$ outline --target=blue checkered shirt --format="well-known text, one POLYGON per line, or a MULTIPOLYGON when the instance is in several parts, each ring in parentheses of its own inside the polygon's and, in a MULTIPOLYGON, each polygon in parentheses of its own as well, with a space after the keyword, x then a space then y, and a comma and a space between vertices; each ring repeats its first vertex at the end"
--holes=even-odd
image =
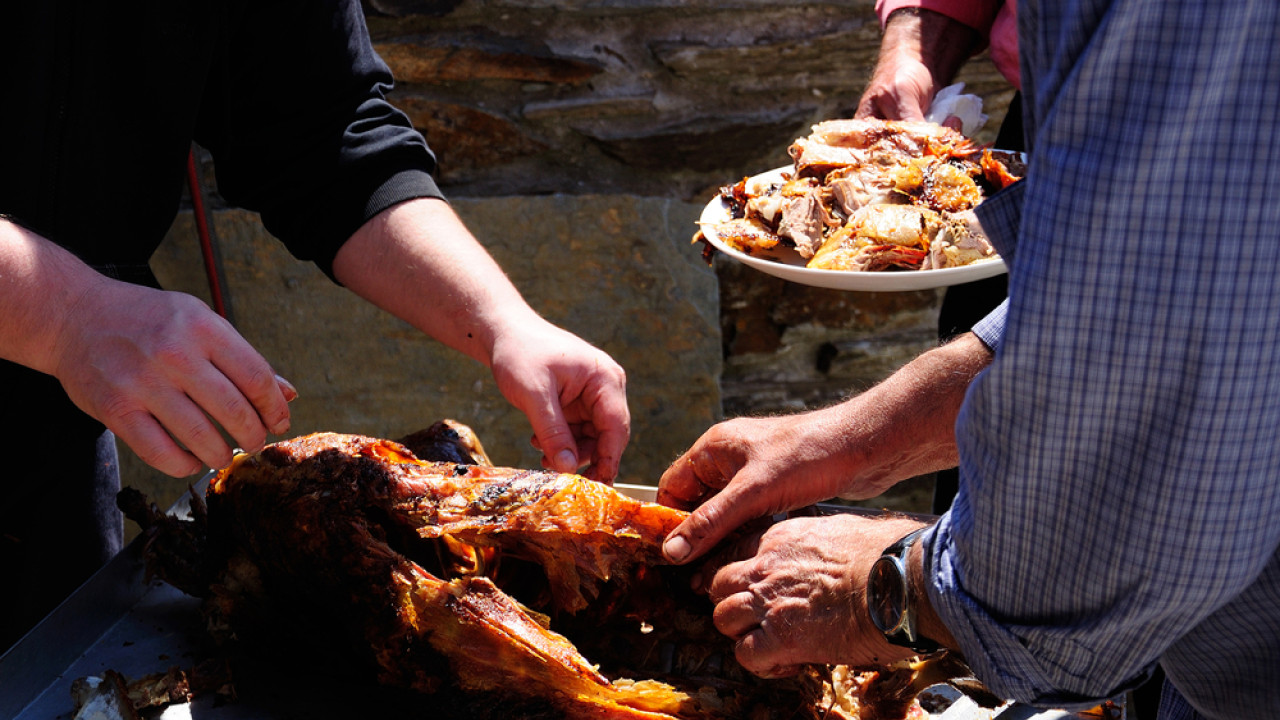
POLYGON ((1082 707, 1133 688, 1159 663, 1168 677, 1161 718, 1267 718, 1280 713, 1280 332, 1280 4, 1273 0, 1022 0, 1018 20, 1030 169, 1024 181, 983 204, 981 218, 1010 267, 1009 301, 975 330, 996 350, 993 364, 972 384, 957 425, 962 485, 952 508, 926 540, 929 596, 980 678, 1001 695, 1045 706, 1082 707))

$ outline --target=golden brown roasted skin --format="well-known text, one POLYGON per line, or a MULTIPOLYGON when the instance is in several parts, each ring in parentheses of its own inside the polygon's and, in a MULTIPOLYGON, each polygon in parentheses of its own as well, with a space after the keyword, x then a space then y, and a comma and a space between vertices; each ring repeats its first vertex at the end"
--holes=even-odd
MULTIPOLYGON (((295 680, 315 689, 314 669, 330 666, 331 681, 350 675, 352 659, 372 669, 382 696, 391 688, 437 694, 440 707, 458 704, 469 718, 668 720, 847 720, 858 717, 892 720, 920 709, 913 699, 923 685, 944 679, 974 697, 981 696, 954 679, 968 668, 944 658, 854 676, 845 668, 807 667, 791 678, 764 680, 745 671, 733 657, 733 641, 715 630, 708 599, 692 591, 689 568, 666 565, 659 544, 687 513, 634 499, 576 475, 491 467, 475 436, 465 425, 446 420, 405 439, 436 461, 422 460, 400 442, 323 432, 272 445, 255 455, 241 455, 211 480, 206 505, 193 493, 191 520, 165 515, 135 490, 123 491, 117 501, 143 528, 149 572, 204 600, 210 633, 251 655, 271 655, 246 662, 270 696, 294 693, 295 680), (279 674, 297 662, 299 674, 279 674)), ((197 671, 174 680, 162 675, 142 686, 147 705, 181 701, 186 690, 234 695, 228 663, 220 675, 197 671)), ((384 714, 417 716, 418 699, 403 709, 389 706, 384 714)))
POLYGON ((660 539, 684 517, 680 511, 629 499, 608 487, 577 476, 418 460, 403 446, 387 440, 324 433, 275 444, 254 455, 242 455, 213 479, 208 492, 210 548, 223 548, 224 586, 213 591, 229 623, 247 614, 293 615, 310 628, 325 627, 376 666, 379 682, 431 693, 446 684, 468 691, 542 698, 566 718, 721 718, 715 706, 658 681, 610 683, 564 637, 547 629, 546 618, 528 610, 479 573, 493 559, 466 552, 473 544, 522 551, 546 567, 556 610, 571 612, 587 603, 604 580, 626 578, 635 567, 660 562, 660 539), (464 573, 450 581, 436 575, 460 570, 464 573))

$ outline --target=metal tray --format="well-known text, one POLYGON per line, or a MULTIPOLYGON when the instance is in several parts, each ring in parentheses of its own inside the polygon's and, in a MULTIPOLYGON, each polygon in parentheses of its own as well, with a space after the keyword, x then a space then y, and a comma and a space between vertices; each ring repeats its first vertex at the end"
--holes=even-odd
MULTIPOLYGON (((176 667, 188 669, 204 656, 199 646, 200 602, 160 581, 145 582, 140 537, 110 561, 0 659, 0 718, 19 720, 71 720, 75 711, 70 688, 75 680, 114 670, 132 679, 176 667)), ((442 720, 467 717, 466 708, 400 695, 387 689, 335 682, 333 677, 302 679, 290 676, 286 682, 249 685, 236 680, 238 696, 233 703, 214 697, 198 697, 193 703, 172 705, 148 716, 165 720, 323 720, 354 717, 401 716, 415 708, 442 720)), ((945 711, 932 716, 937 720, 1068 720, 1079 716, 1061 711, 1040 711, 1014 704, 995 711, 983 710, 962 697, 945 711)), ((641 500, 653 500, 653 487, 619 485, 619 489, 641 500)), ((169 512, 185 516, 190 510, 185 495, 169 512)), ((822 506, 822 512, 872 512, 843 506, 822 506)), ((195 486, 203 494, 208 477, 195 486)))

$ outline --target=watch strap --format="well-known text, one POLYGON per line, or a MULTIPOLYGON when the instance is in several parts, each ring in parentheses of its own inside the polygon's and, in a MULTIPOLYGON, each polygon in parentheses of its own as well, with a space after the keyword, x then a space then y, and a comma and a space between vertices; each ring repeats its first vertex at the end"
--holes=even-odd
POLYGON ((903 621, 894 632, 885 632, 885 637, 890 643, 910 649, 922 655, 938 652, 942 648, 934 641, 919 635, 916 627, 915 614, 912 609, 912 600, 910 591, 908 555, 911 547, 931 526, 925 526, 912 531, 889 546, 883 551, 882 556, 896 558, 902 570, 905 590, 904 594, 903 621))

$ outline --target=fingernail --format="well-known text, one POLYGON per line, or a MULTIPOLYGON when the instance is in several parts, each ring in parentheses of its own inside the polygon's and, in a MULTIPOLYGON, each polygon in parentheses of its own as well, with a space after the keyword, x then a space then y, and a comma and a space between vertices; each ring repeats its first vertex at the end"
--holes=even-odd
POLYGON ((574 472, 577 468, 577 459, 573 452, 566 449, 559 452, 555 457, 556 467, 563 472, 574 472))
POLYGON ((691 547, 687 540, 681 536, 673 536, 665 541, 663 547, 664 554, 672 561, 678 563, 685 559, 690 553, 691 547))
POLYGON ((279 387, 287 402, 291 402, 298 397, 298 392, 294 386, 289 381, 277 374, 275 376, 275 380, 279 387))

